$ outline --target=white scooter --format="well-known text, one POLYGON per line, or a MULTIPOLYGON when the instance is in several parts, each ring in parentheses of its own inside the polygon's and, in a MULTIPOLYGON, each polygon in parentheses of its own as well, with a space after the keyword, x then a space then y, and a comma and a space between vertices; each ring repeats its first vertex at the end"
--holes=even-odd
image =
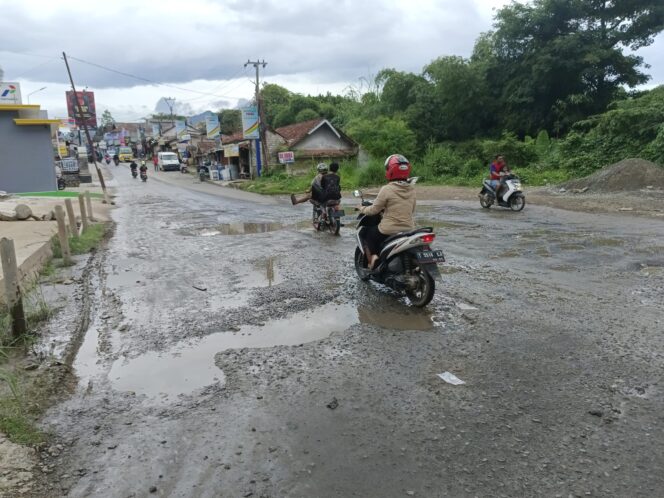
MULTIPOLYGON (((418 228, 393 235, 386 239, 381 248, 379 258, 373 270, 368 269, 364 245, 363 234, 368 226, 378 225, 383 217, 379 214, 370 216, 359 214, 356 234, 357 244, 354 257, 356 273, 362 281, 372 280, 385 285, 401 293, 405 293, 414 307, 425 307, 432 299, 435 292, 435 280, 440 280, 441 276, 437 264, 445 261, 443 251, 431 249, 430 245, 436 237, 431 227, 418 228)), ((362 192, 356 189, 354 196, 362 198, 362 206, 372 205, 370 201, 364 200, 362 192)), ((411 182, 417 182, 415 177, 411 182)))
POLYGON ((488 180, 483 180, 483 187, 479 194, 480 203, 483 208, 489 208, 497 201, 498 206, 509 208, 515 211, 520 211, 525 207, 526 201, 521 186, 520 178, 510 174, 503 177, 500 181, 496 192, 488 180))

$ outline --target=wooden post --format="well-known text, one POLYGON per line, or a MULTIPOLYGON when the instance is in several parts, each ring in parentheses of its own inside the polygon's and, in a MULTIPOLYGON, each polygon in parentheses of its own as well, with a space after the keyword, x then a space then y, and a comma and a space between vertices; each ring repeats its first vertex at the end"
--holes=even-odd
POLYGON ((80 213, 81 219, 81 233, 85 232, 88 228, 88 221, 86 211, 85 200, 83 194, 79 194, 78 198, 79 202, 80 213))
POLYGON ((69 243, 65 221, 65 215, 64 210, 61 205, 55 205, 55 214, 58 226, 58 235, 62 252, 63 260, 64 264, 67 265, 71 264, 71 254, 70 250, 69 243))
POLYGON ((10 315, 12 324, 12 334, 13 338, 17 338, 26 333, 27 327, 23 306, 21 293, 18 280, 18 270, 14 244, 13 239, 2 238, 0 241, 0 258, 2 266, 5 290, 5 298, 10 315))
POLYGON ((70 231, 72 237, 78 237, 78 230, 74 211, 73 206, 71 199, 65 199, 65 204, 68 217, 70 231))
POLYGON ((90 192, 86 190, 85 195, 87 210, 88 217, 91 222, 93 222, 97 221, 94 217, 92 207, 90 192))

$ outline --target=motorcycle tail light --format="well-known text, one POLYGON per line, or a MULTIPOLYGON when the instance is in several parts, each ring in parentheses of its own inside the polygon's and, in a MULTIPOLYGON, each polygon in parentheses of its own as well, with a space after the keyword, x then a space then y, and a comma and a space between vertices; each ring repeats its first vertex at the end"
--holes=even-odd
POLYGON ((422 241, 428 244, 433 242, 435 238, 435 234, 431 233, 432 234, 427 234, 420 237, 422 241))

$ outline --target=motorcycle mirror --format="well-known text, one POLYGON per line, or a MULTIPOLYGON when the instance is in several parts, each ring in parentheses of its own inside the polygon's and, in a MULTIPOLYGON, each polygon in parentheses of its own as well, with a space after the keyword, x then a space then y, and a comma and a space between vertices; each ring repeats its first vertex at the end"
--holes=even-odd
POLYGON ((353 192, 353 196, 356 197, 361 197, 361 192, 359 190, 356 190, 353 192))

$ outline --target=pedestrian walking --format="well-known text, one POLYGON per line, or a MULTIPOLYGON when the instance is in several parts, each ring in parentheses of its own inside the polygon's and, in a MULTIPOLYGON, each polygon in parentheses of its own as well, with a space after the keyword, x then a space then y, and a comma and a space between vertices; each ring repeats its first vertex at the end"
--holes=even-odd
POLYGON ((154 171, 157 172, 159 168, 158 165, 158 154, 154 153, 156 154, 153 154, 153 157, 154 171))

